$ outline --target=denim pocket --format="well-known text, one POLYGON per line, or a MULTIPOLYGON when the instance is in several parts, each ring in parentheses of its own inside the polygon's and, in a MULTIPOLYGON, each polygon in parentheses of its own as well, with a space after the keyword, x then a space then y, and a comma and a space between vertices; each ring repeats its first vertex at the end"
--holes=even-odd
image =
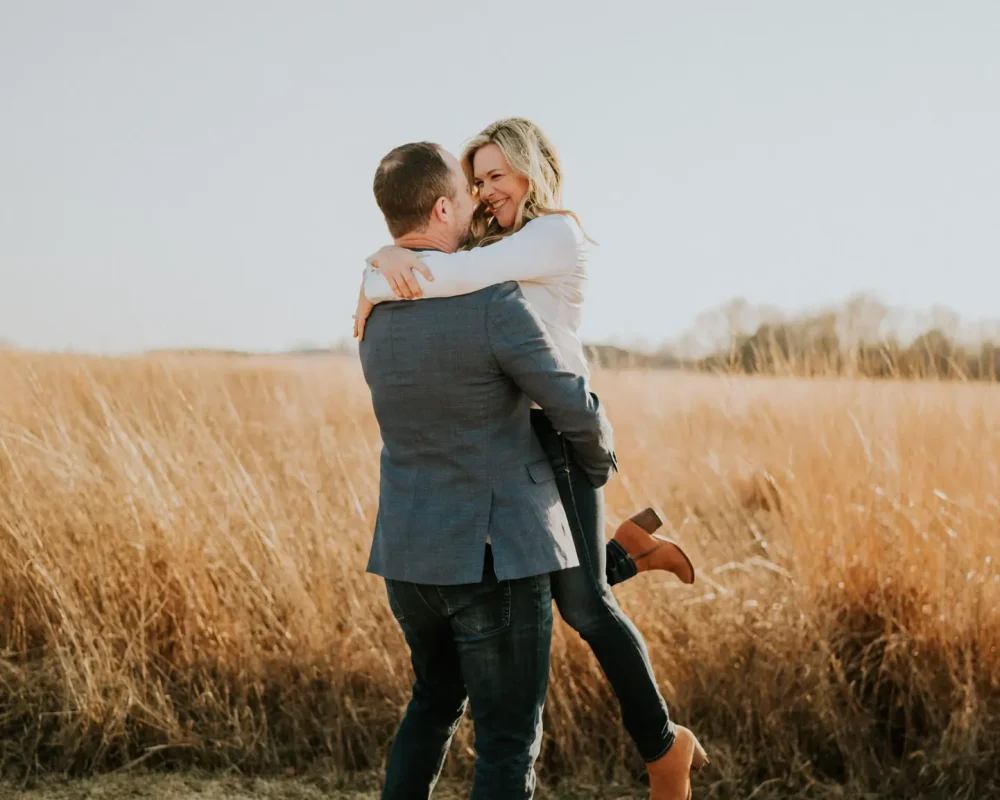
MULTIPOLYGON (((511 619, 511 588, 509 582, 503 582, 494 585, 486 592, 466 603, 457 611, 451 615, 456 641, 467 641, 492 636, 509 628, 511 619)), ((454 597, 445 601, 450 606, 455 607, 454 597)), ((444 595, 451 587, 438 587, 444 595)))

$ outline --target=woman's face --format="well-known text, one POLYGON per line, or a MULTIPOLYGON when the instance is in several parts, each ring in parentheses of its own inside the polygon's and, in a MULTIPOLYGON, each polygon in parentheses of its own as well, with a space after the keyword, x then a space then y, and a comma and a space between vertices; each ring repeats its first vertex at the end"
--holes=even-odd
POLYGON ((493 142, 478 149, 473 157, 474 186, 478 192, 478 197, 487 207, 502 228, 506 229, 513 226, 517 211, 529 188, 529 181, 525 176, 513 171, 499 147, 493 142))

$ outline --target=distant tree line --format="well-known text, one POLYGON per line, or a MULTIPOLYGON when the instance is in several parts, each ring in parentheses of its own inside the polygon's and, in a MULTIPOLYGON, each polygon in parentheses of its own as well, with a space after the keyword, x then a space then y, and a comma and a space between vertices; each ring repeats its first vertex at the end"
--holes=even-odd
POLYGON ((809 376, 830 375, 852 375, 868 377, 961 379, 966 380, 1000 380, 1000 347, 992 342, 985 342, 971 348, 957 343, 942 331, 935 329, 919 335, 907 346, 894 339, 872 342, 860 342, 844 348, 835 332, 824 328, 820 317, 803 324, 764 324, 751 335, 736 338, 727 352, 719 352, 687 364, 700 370, 734 372, 748 374, 785 374, 809 376))
POLYGON ((869 296, 855 295, 840 308, 789 318, 769 307, 755 309, 743 300, 734 300, 714 312, 700 315, 696 329, 685 334, 680 343, 661 347, 657 352, 642 353, 619 347, 593 345, 588 347, 590 362, 609 367, 681 368, 723 373, 811 376, 844 375, 862 377, 915 379, 1000 380, 1000 329, 980 326, 981 338, 959 337, 958 316, 946 309, 935 307, 923 321, 927 327, 916 335, 904 338, 900 326, 902 315, 869 296), (690 343, 710 341, 709 353, 692 355, 690 343))

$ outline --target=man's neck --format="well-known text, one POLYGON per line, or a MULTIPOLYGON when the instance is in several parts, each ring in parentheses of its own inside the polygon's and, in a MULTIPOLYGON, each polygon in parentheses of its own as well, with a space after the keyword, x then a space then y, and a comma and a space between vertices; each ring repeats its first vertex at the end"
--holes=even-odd
POLYGON ((410 249, 426 249, 437 250, 446 253, 453 253, 457 249, 454 243, 450 242, 446 236, 435 232, 426 231, 410 233, 395 239, 394 244, 399 247, 410 249))

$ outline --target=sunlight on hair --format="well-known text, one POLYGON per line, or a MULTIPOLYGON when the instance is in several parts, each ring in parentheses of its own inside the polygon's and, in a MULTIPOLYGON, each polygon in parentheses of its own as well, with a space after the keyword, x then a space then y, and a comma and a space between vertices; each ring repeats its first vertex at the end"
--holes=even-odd
POLYGON ((518 209, 513 226, 504 231, 483 203, 478 204, 473 217, 469 242, 470 247, 488 245, 518 231, 528 222, 546 214, 562 214, 573 218, 583 228, 577 216, 571 211, 562 208, 562 191, 563 169, 554 146, 538 125, 524 118, 514 117, 499 120, 491 124, 468 142, 461 158, 462 166, 471 187, 474 183, 473 160, 478 149, 492 143, 498 146, 511 168, 529 180, 529 190, 518 209))

